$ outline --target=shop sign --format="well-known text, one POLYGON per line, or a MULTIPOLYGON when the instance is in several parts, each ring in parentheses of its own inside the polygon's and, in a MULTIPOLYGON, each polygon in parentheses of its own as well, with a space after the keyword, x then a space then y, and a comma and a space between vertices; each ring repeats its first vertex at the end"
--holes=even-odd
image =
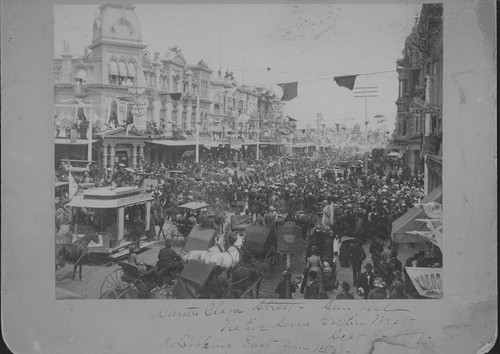
POLYGON ((411 267, 405 267, 406 270, 412 282, 420 295, 430 298, 443 298, 442 281, 442 268, 433 268, 411 267))
POLYGON ((296 226, 294 222, 288 222, 284 226, 277 228, 277 251, 281 253, 290 254, 302 254, 302 227, 296 226))

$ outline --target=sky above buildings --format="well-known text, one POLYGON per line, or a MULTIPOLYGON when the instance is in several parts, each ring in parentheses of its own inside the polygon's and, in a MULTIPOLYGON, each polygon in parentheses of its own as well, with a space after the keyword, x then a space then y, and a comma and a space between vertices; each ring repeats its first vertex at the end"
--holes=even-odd
MULTIPOLYGON (((420 4, 351 4, 347 5, 327 4, 299 5, 287 4, 227 4, 193 5, 166 4, 162 5, 137 5, 135 10, 140 22, 143 42, 150 53, 167 51, 170 46, 178 45, 189 64, 195 64, 202 58, 216 74, 218 70, 233 72, 239 84, 268 86, 279 83, 298 82, 298 97, 285 104, 284 113, 298 120, 298 126, 304 128, 308 125, 315 128, 317 114, 322 112, 326 126, 342 123, 349 127, 356 123, 364 126, 365 116, 365 102, 363 98, 355 98, 353 92, 336 84, 332 77, 337 76, 386 72, 381 74, 361 75, 357 77, 355 87, 376 87, 378 97, 367 98, 366 118, 373 129, 379 128, 392 132, 395 122, 398 87, 396 60, 401 57, 405 39, 410 33, 421 8, 420 4), (378 125, 373 117, 379 115, 384 116, 386 121, 378 125)), ((74 55, 83 55, 84 47, 92 43, 92 29, 94 17, 98 14, 98 5, 55 5, 54 10, 54 46, 56 58, 61 54, 64 40, 68 43, 74 55)))

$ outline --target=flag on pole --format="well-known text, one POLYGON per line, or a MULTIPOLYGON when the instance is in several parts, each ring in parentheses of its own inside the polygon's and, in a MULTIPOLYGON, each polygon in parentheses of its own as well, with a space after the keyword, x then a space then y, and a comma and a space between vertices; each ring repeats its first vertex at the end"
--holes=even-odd
POLYGON ((77 193, 79 188, 77 183, 71 171, 69 171, 69 198, 70 202, 72 198, 77 193))
POLYGON ((342 86, 347 88, 351 90, 353 90, 355 82, 357 75, 352 75, 348 76, 338 76, 334 77, 335 82, 340 86, 342 87, 342 86))
POLYGON ((283 89, 283 97, 282 95, 281 101, 289 101, 297 97, 298 93, 298 82, 293 82, 289 83, 285 83, 277 84, 279 86, 283 89))

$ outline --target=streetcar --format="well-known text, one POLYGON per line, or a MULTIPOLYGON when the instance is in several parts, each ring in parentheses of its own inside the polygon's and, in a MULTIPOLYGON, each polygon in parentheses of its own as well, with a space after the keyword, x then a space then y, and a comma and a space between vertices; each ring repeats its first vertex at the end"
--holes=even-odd
MULTIPOLYGON (((107 187, 86 190, 80 195, 74 197, 67 205, 72 208, 73 218, 73 240, 79 239, 91 229, 99 234, 99 243, 90 242, 87 253, 105 256, 114 259, 124 256, 129 252, 128 247, 135 244, 132 228, 133 218, 137 211, 141 211, 141 216, 146 225, 145 234, 149 231, 151 215, 151 202, 154 198, 141 188, 135 187, 107 187)), ((154 241, 148 241, 145 235, 140 240, 139 249, 145 248, 155 243, 154 241)))

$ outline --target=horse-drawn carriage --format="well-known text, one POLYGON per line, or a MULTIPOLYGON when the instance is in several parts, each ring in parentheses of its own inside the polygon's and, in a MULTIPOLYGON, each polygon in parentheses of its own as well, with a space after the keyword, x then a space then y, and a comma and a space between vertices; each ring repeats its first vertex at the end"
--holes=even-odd
POLYGON ((265 274, 270 278, 274 277, 275 269, 279 261, 279 257, 276 251, 276 238, 274 230, 262 224, 253 224, 251 215, 232 215, 229 223, 226 229, 226 240, 234 239, 238 233, 244 231, 245 235, 245 247, 244 252, 248 253, 255 263, 255 261, 263 262, 266 269, 265 274))
POLYGON ((193 228, 201 218, 212 216, 214 217, 214 222, 212 226, 215 230, 220 232, 223 228, 223 225, 225 221, 225 216, 224 212, 217 210, 208 204, 203 202, 190 202, 176 207, 179 212, 173 219, 172 223, 167 230, 167 236, 169 236, 176 242, 181 235, 186 241, 193 228))
POLYGON ((243 246, 246 239, 246 234, 240 231, 236 236, 236 240, 226 248, 221 241, 217 244, 206 249, 194 249, 182 255, 186 266, 179 276, 173 295, 177 298, 229 298, 258 297, 260 286, 264 273, 263 269, 243 246))
POLYGON ((100 289, 100 299, 163 299, 168 298, 171 289, 165 279, 155 267, 149 265, 145 265, 145 269, 140 269, 135 265, 125 262, 118 262, 120 268, 110 273, 104 280, 100 289))

